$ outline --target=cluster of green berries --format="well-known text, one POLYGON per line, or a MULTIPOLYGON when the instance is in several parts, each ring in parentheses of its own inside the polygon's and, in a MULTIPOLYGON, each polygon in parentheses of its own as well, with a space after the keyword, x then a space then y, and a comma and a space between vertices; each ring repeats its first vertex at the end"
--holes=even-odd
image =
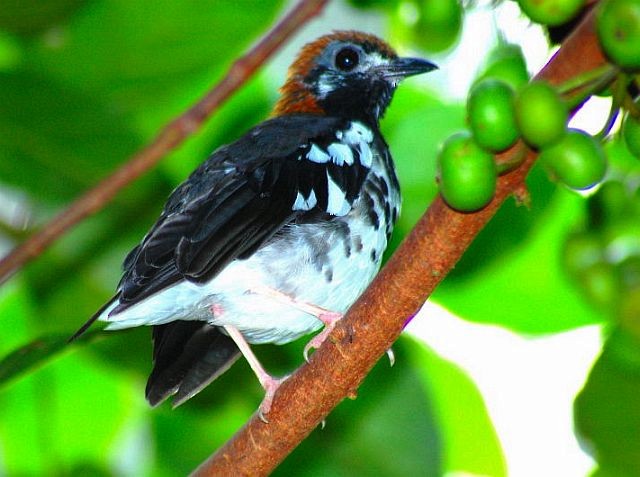
MULTIPOLYGON (((626 70, 638 70, 640 66, 640 0, 601 0, 596 7, 596 28, 601 47, 611 62, 626 70)), ((564 24, 576 17, 586 6, 587 0, 517 0, 521 10, 534 22, 553 27, 564 24)))
MULTIPOLYGON (((640 338, 640 211, 640 162, 632 158, 640 159, 640 102, 633 103, 630 94, 623 88, 634 82, 640 86, 640 0, 602 0, 595 5, 595 27, 600 47, 609 61, 617 70, 616 81, 622 84, 623 97, 613 98, 614 111, 622 107, 626 111, 619 138, 611 140, 607 152, 612 166, 607 181, 587 199, 588 221, 566 239, 563 253, 564 267, 592 304, 609 313, 623 328, 640 338), (626 156, 625 166, 621 168, 622 156, 626 156)), ((531 106, 536 108, 557 103, 555 108, 545 109, 546 122, 542 127, 534 122, 542 113, 533 109, 527 112, 520 110, 516 117, 523 137, 529 144, 540 149, 540 160, 547 165, 558 179, 572 187, 580 189, 599 179, 604 172, 604 153, 598 142, 588 135, 570 130, 561 134, 560 140, 555 135, 566 118, 566 113, 559 106, 562 101, 550 87, 533 83, 518 93, 522 101, 527 100, 526 95, 538 95, 543 100, 531 106)), ((560 25, 570 20, 585 7, 586 0, 517 0, 521 8, 533 21, 549 26, 560 25)))
POLYGON ((479 210, 493 199, 499 170, 493 155, 511 148, 519 138, 540 152, 540 159, 559 181, 574 189, 587 189, 603 179, 606 168, 605 156, 599 142, 583 131, 567 128, 568 116, 568 107, 555 88, 543 81, 515 84, 512 78, 517 75, 495 75, 497 69, 493 64, 489 69, 495 76, 484 75, 471 88, 467 101, 467 120, 469 131, 456 134, 445 141, 438 158, 440 190, 444 199, 451 207, 464 212, 479 210))
MULTIPOLYGON (((494 155, 510 148, 520 139, 530 147, 539 152, 539 160, 556 180, 573 189, 582 190, 592 187, 604 178, 607 166, 606 157, 600 141, 583 131, 567 127, 569 107, 557 89, 544 81, 528 81, 526 69, 518 46, 504 44, 491 54, 488 68, 472 87, 467 100, 467 117, 468 131, 455 134, 445 141, 438 157, 438 182, 443 199, 453 208, 465 212, 476 211, 486 206, 494 197, 498 174, 505 172, 496 163, 494 155)), ((628 74, 636 74, 640 68, 640 0, 602 0, 596 7, 596 27, 601 47, 611 62, 628 74)), ((586 0, 517 0, 521 8, 532 20, 550 26, 564 24, 585 8, 586 0)), ((640 115, 628 114, 624 122, 623 133, 629 150, 640 157, 640 115)))
POLYGON ((592 303, 610 314, 624 327, 640 338, 640 254, 640 164, 637 169, 604 183, 600 189, 588 199, 589 220, 587 224, 578 231, 569 236, 564 246, 563 257, 565 268, 586 296, 592 303))
POLYGON ((461 0, 349 0, 352 5, 361 8, 377 8, 385 11, 389 16, 391 35, 395 41, 429 52, 442 52, 453 46, 460 36, 463 16, 463 8, 461 0))

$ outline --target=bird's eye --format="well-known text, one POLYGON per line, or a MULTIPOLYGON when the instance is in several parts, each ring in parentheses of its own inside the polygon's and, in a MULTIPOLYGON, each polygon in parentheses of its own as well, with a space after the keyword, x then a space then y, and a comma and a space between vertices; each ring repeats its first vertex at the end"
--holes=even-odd
POLYGON ((358 51, 351 47, 346 47, 339 50, 335 58, 335 64, 337 68, 343 71, 348 72, 353 70, 359 63, 360 59, 358 51))

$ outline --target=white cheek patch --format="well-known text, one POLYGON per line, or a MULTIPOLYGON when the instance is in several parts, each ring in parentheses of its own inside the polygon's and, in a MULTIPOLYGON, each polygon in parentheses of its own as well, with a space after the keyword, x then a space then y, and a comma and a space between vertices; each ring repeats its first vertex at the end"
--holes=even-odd
POLYGON ((307 211, 312 209, 317 203, 317 199, 314 191, 312 189, 309 195, 306 199, 299 191, 297 194, 296 199, 292 207, 294 211, 295 210, 302 210, 307 211))

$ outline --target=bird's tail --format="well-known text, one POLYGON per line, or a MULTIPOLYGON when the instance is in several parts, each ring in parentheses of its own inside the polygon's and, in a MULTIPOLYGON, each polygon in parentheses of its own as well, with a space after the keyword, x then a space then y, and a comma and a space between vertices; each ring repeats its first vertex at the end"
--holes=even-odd
POLYGON ((173 407, 178 406, 192 397, 229 368, 240 355, 240 351, 231 338, 221 332, 219 328, 200 321, 176 321, 166 324, 153 326, 153 337, 154 349, 153 353, 154 367, 146 385, 146 398, 152 406, 158 405, 170 396, 174 394, 173 407))
POLYGON ((106 303, 95 313, 68 339, 68 344, 74 341, 84 334, 93 323, 100 318, 100 316, 118 300, 119 296, 120 295, 116 295, 110 300, 106 303))

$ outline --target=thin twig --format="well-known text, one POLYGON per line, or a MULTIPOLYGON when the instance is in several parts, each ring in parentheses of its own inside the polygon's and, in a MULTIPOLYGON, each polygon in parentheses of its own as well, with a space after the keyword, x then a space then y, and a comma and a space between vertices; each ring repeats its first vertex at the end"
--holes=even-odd
MULTIPOLYGON (((462 214, 447 207, 440 198, 436 199, 369 288, 338 324, 328 340, 312 355, 310 364, 301 366, 279 389, 269 414, 268 425, 255 416, 230 440, 195 471, 194 476, 241 475, 261 476, 270 473, 327 415, 345 396, 353 396, 367 373, 397 338, 408 321, 414 316, 437 285, 453 267, 476 236, 508 196, 525 188, 524 179, 537 156, 530 150, 521 166, 500 177, 496 197, 484 210, 473 214, 462 214)), ((605 63, 593 31, 593 16, 589 14, 537 77, 558 84, 573 76, 600 66, 605 63)), ((502 159, 519 150, 517 145, 510 151, 502 154, 502 159)))
POLYGON ((267 59, 291 37, 293 33, 322 10, 329 0, 301 0, 266 36, 247 53, 236 61, 222 80, 199 101, 183 114, 168 124, 150 144, 136 154, 110 176, 76 200, 40 230, 14 249, 0 261, 0 284, 7 280, 10 276, 28 261, 38 256, 59 238, 82 220, 102 209, 119 191, 152 167, 202 125, 205 120, 227 99, 249 79, 267 59))

